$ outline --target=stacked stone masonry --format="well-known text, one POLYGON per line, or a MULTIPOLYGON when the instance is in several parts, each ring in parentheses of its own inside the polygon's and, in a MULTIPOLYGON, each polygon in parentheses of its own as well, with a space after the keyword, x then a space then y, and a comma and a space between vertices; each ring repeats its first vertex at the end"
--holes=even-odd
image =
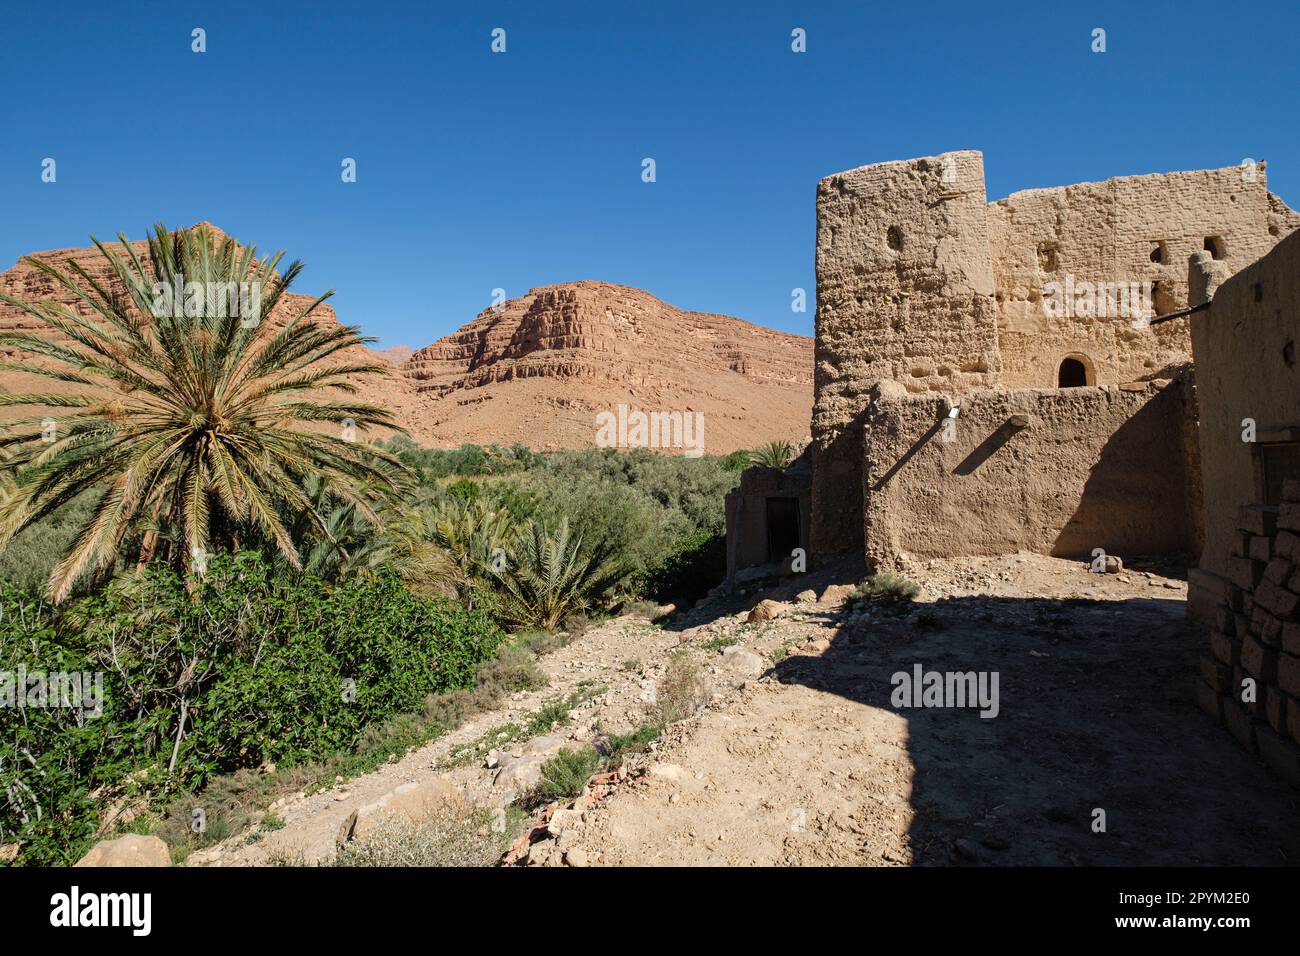
POLYGON ((1210 638, 1210 650, 1201 660, 1197 697, 1201 708, 1225 725, 1242 746, 1259 756, 1281 777, 1300 787, 1300 479, 1286 482, 1280 507, 1252 505, 1241 508, 1234 552, 1230 560, 1231 579, 1222 582, 1210 638))

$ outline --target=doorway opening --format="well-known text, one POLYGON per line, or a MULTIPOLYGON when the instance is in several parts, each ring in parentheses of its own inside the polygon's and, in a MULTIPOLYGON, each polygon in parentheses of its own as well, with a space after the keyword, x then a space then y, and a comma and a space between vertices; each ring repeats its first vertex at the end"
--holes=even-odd
POLYGON ((794 549, 800 546, 800 533, 799 499, 795 497, 768 497, 766 501, 766 524, 769 562, 777 562, 789 557, 794 549))

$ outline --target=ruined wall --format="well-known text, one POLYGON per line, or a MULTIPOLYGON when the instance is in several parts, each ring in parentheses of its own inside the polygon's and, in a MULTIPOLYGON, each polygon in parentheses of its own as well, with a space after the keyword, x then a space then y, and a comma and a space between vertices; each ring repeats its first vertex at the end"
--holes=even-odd
MULTIPOLYGON (((1196 550, 1201 543, 1196 394, 1185 374, 1192 352, 1187 318, 1147 327, 1149 316, 1189 305, 1188 257, 1203 252, 1222 274, 1244 268, 1300 226, 1300 216, 1268 192, 1265 165, 1115 178, 1103 182, 1021 192, 986 205, 981 154, 964 150, 933 157, 862 167, 822 179, 817 191, 817 300, 813 423, 813 511, 810 541, 814 557, 861 548, 864 476, 864 422, 888 423, 869 407, 871 389, 880 382, 896 382, 905 393, 965 395, 988 388, 1056 389, 1061 359, 1075 357, 1085 366, 1088 385, 1115 385, 1183 377, 1183 414, 1172 437, 1160 438, 1192 473, 1184 482, 1183 517, 1175 520, 1165 492, 1158 495, 1178 535, 1148 529, 1127 539, 1155 551, 1163 540, 1196 550), (1092 310, 1076 307, 1064 315, 1049 314, 1042 299, 1051 282, 1078 289, 1088 282, 1096 293, 1092 310)), ((1119 434, 1118 422, 1102 423, 1098 434, 1083 420, 1075 440, 1080 449, 1119 434)), ((962 546, 950 545, 944 553, 962 553, 962 546)), ((1022 509, 1023 521, 1039 520, 1022 509)))
POLYGON ((1279 776, 1300 787, 1300 530, 1300 479, 1284 482, 1279 507, 1244 506, 1238 510, 1231 557, 1232 581, 1225 581, 1212 620, 1208 652, 1202 658, 1196 692, 1199 706, 1224 724, 1245 749, 1260 756, 1279 776))
POLYGON ((858 429, 870 385, 881 380, 901 381, 908 391, 960 391, 995 383, 998 363, 993 277, 988 252, 986 207, 982 155, 971 150, 934 157, 867 166, 823 178, 817 189, 815 400, 812 421, 815 511, 810 542, 817 555, 857 548, 861 543, 861 437, 858 429))
POLYGON ((1202 612, 1222 596, 1222 581, 1241 574, 1236 554, 1239 509, 1245 505, 1276 505, 1263 500, 1261 455, 1275 445, 1287 445, 1300 440, 1300 370, 1296 354, 1300 333, 1300 234, 1292 234, 1262 259, 1227 279, 1214 291, 1210 309, 1193 315, 1191 325, 1200 412, 1199 438, 1204 505, 1205 540, 1197 574, 1192 577, 1189 601, 1202 612), (1255 443, 1243 441, 1243 418, 1255 421, 1255 443))
POLYGON ((727 581, 734 580, 737 570, 765 564, 769 561, 766 508, 769 497, 798 499, 799 523, 799 547, 808 550, 811 509, 811 487, 806 463, 801 459, 784 471, 774 468, 749 468, 742 472, 739 486, 725 496, 727 560, 727 581))
POLYGON ((943 421, 950 405, 943 396, 909 396, 893 382, 880 386, 867 418, 864 443, 865 547, 868 568, 891 568, 900 552, 918 558, 958 555, 998 555, 1024 550, 1062 556, 1088 556, 1097 546, 1119 556, 1183 551, 1193 536, 1186 509, 1187 462, 1183 442, 1184 401, 1180 382, 1055 390, 983 390, 962 396, 951 443, 943 440, 943 421))
POLYGON ((1145 283, 1153 284, 1151 305, 1158 314, 1188 306, 1187 265, 1189 256, 1210 246, 1216 259, 1235 272, 1257 259, 1300 223, 1300 219, 1267 190, 1265 165, 1253 166, 1113 178, 1102 182, 1017 192, 988 206, 988 230, 997 295, 1003 385, 1010 387, 1055 387, 1061 358, 1082 354, 1094 373, 1088 384, 1107 384, 1146 380, 1187 359, 1191 351, 1186 321, 1176 321, 1145 330, 1133 327, 1139 311, 1131 307, 1122 315, 1077 314, 1050 318, 1043 306, 1042 291, 1050 283, 1119 284, 1127 293, 1145 283))

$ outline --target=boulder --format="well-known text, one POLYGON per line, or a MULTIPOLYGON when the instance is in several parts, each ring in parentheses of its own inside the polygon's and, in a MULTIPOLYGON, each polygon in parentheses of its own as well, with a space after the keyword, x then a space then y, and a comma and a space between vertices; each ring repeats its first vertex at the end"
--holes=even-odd
POLYGON ((759 602, 749 613, 746 618, 746 623, 759 623, 780 617, 790 610, 790 605, 766 599, 759 602))
POLYGON ((465 802, 462 789, 444 778, 435 777, 421 782, 403 784, 373 802, 354 810, 340 828, 336 842, 343 843, 352 840, 363 841, 369 838, 384 819, 389 818, 417 824, 445 814, 463 811, 465 802))
POLYGON ((794 599, 796 604, 809 604, 816 603, 817 599, 817 593, 809 588, 798 593, 794 599))
POLYGON ((170 855, 167 845, 156 836, 129 835, 114 839, 98 842, 88 853, 75 863, 74 867, 167 867, 171 865, 170 855))
POLYGON ((733 645, 723 649, 720 656, 720 670, 731 686, 738 687, 762 675, 769 667, 768 661, 763 657, 739 645, 733 645))
POLYGON ((529 755, 520 757, 506 757, 501 759, 501 767, 493 778, 493 787, 509 789, 519 793, 533 788, 540 782, 542 767, 547 758, 541 755, 529 755))
POLYGON ((838 606, 844 603, 855 590, 857 586, 850 584, 829 585, 822 593, 819 599, 819 603, 838 606))

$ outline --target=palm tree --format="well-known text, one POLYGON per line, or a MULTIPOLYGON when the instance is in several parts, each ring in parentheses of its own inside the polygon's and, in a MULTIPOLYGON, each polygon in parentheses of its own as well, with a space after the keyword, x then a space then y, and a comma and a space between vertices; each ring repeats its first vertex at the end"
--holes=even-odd
POLYGON ((332 500, 349 503, 369 519, 377 519, 371 498, 390 498, 407 483, 407 471, 393 456, 353 438, 356 429, 394 424, 390 411, 342 397, 330 401, 311 397, 318 388, 355 394, 350 376, 382 371, 383 365, 339 354, 365 342, 356 328, 316 321, 310 316, 331 291, 272 321, 272 314, 304 266, 297 260, 278 273, 283 252, 258 260, 255 249, 211 233, 206 225, 173 234, 159 223, 148 240, 147 263, 120 232, 121 253, 90 237, 112 270, 112 289, 71 260, 64 271, 36 258, 27 260, 75 298, 79 309, 51 300, 26 303, 0 293, 0 299, 42 322, 45 330, 0 333, 0 342, 46 361, 1 366, 81 387, 70 394, 0 394, 0 405, 26 408, 28 416, 5 422, 0 439, 17 488, 0 505, 0 549, 19 531, 89 488, 102 489, 92 515, 52 573, 46 589, 54 601, 64 600, 81 576, 111 571, 130 536, 141 534, 140 564, 159 556, 185 572, 211 550, 261 538, 296 568, 303 563, 288 526, 294 514, 305 514, 320 535, 333 538, 327 522, 303 487, 315 475, 332 500), (161 291, 185 289, 185 300, 159 306, 161 291), (215 291, 241 289, 240 309, 215 291))
POLYGON ((515 567, 492 570, 502 589, 501 616, 513 623, 553 631, 568 614, 586 610, 624 575, 625 567, 601 553, 588 556, 583 552, 581 537, 572 537, 566 518, 552 535, 541 522, 534 521, 519 533, 513 554, 515 567))
POLYGON ((789 442, 774 440, 767 443, 750 453, 748 463, 751 467, 784 468, 789 465, 793 448, 789 442))
POLYGON ((450 497, 440 502, 429 516, 429 538, 447 553, 459 570, 459 577, 462 587, 487 580, 493 569, 500 570, 511 549, 515 534, 514 522, 506 509, 492 506, 480 498, 468 499, 450 497))

